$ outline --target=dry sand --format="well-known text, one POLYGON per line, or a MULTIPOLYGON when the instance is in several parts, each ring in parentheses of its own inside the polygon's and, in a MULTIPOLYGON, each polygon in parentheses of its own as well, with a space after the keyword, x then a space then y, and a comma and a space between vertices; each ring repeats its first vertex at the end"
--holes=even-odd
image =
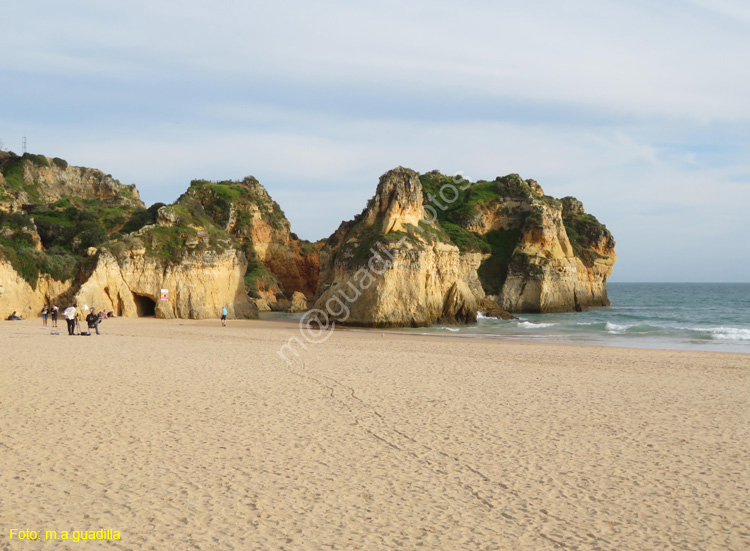
POLYGON ((116 319, 102 323, 102 336, 82 337, 51 336, 38 320, 0 323, 0 475, 0 550, 70 549, 237 550, 266 549, 504 549, 701 550, 750 549, 749 355, 603 348, 336 331, 327 342, 311 346, 289 367, 277 355, 278 347, 299 332, 292 323, 232 321, 226 329, 217 321, 116 319), (119 530, 120 540, 78 542, 44 540, 45 530, 119 530), (10 540, 10 529, 39 531, 39 541, 10 540))

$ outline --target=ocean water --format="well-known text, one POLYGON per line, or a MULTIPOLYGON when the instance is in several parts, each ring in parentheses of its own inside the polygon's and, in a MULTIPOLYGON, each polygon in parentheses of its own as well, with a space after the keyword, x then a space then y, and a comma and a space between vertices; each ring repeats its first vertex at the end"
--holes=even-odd
MULTIPOLYGON (((593 308, 586 312, 553 314, 518 314, 518 320, 505 321, 481 316, 475 325, 445 325, 426 328, 402 328, 388 331, 430 335, 438 334, 469 338, 507 338, 526 340, 625 347, 699 350, 750 353, 750 283, 729 284, 703 283, 608 283, 608 292, 612 307, 593 308)), ((261 316, 266 319, 299 319, 302 314, 284 314, 268 313, 261 316)))
POLYGON ((504 321, 481 316, 476 325, 462 326, 441 326, 413 331, 432 333, 443 332, 465 337, 505 337, 520 339, 645 348, 686 349, 750 353, 750 283, 731 284, 695 283, 608 283, 608 293, 612 306, 608 308, 593 308, 586 312, 555 314, 520 314, 518 320, 504 321))

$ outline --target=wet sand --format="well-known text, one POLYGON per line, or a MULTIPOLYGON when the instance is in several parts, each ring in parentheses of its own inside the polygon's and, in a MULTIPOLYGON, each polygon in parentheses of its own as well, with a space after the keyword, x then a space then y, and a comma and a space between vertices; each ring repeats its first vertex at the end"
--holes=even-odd
POLYGON ((293 322, 232 321, 223 329, 218 321, 116 319, 103 322, 100 336, 68 338, 63 321, 56 336, 38 320, 0 323, 0 474, 0 550, 168 549, 237 550, 258 549, 465 549, 740 550, 750 548, 750 355, 608 348, 360 332, 335 331, 325 342, 307 345, 289 366, 276 353, 294 335, 304 341, 293 322), (45 540, 45 531, 79 531, 117 529, 121 539, 86 541, 45 540), (11 529, 38 531, 38 541, 10 539, 11 529))

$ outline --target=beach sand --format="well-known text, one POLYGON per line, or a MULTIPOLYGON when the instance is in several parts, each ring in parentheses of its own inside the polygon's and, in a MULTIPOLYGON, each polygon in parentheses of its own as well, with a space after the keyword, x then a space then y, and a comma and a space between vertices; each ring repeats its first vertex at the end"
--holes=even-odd
POLYGON ((311 345, 289 366, 276 353, 299 330, 292 322, 214 321, 116 319, 102 322, 102 336, 68 338, 62 321, 58 337, 36 320, 0 323, 0 531, 0 550, 81 550, 422 549, 739 550, 750 549, 750 355, 607 348, 335 330, 325 342, 311 345), (116 529, 121 539, 77 542, 44 539, 46 530, 78 531, 116 529), (10 539, 11 529, 38 531, 37 541, 10 539))

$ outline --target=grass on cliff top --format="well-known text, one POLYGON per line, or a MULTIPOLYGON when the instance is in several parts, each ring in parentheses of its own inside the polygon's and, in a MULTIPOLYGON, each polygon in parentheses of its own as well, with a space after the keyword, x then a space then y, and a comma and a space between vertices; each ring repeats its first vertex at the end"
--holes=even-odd
POLYGON ((494 182, 482 181, 472 183, 467 180, 455 179, 436 172, 431 172, 421 176, 425 206, 432 206, 429 215, 436 214, 438 223, 445 231, 453 242, 460 250, 487 253, 501 251, 504 256, 507 252, 505 248, 518 244, 498 241, 487 235, 481 235, 466 229, 477 217, 481 207, 493 202, 498 202, 505 197, 532 201, 533 193, 529 185, 516 174, 497 178, 494 182))
POLYGON ((224 226, 229 222, 231 207, 234 203, 236 215, 236 226, 241 233, 249 234, 252 224, 252 218, 247 211, 249 205, 257 205, 262 219, 275 229, 283 230, 288 223, 284 224, 285 216, 279 205, 266 194, 258 191, 259 183, 255 178, 249 177, 242 181, 227 181, 213 182, 205 180, 192 180, 188 193, 202 204, 207 215, 219 225, 224 226))
MULTIPOLYGON (((40 274, 48 274, 59 280, 69 279, 93 261, 87 254, 88 247, 99 247, 108 242, 113 251, 125 250, 127 245, 110 241, 123 239, 123 234, 131 233, 156 222, 158 209, 164 204, 158 202, 147 209, 135 207, 126 201, 104 203, 71 196, 65 197, 50 205, 41 204, 36 186, 26 184, 23 176, 24 164, 31 163, 40 166, 49 166, 49 161, 44 156, 27 154, 21 157, 10 153, 0 156, 0 169, 7 183, 0 190, 6 195, 25 191, 36 206, 27 213, 12 214, 0 212, 0 229, 4 230, 0 243, 0 253, 26 281, 35 286, 40 274), (36 228, 45 252, 35 251, 32 234, 36 228)), ((164 261, 177 262, 186 250, 203 251, 209 249, 221 251, 234 246, 230 237, 216 226, 201 204, 192 197, 184 197, 171 207, 178 213, 180 219, 179 228, 153 228, 144 235, 143 242, 148 254, 164 261), (188 226, 204 227, 209 239, 198 239, 196 229, 188 226), (187 248, 185 241, 198 242, 194 247, 187 248)), ((239 189, 241 185, 217 185, 212 188, 218 189, 219 196, 234 198, 245 192, 239 189)), ((124 186, 122 192, 124 199, 135 199, 134 187, 124 186)), ((55 158, 51 162, 62 170, 68 166, 64 160, 55 158)), ((104 173, 95 172, 94 177, 105 179, 104 173)))
MULTIPOLYGON (((373 255, 371 249, 377 249, 379 244, 384 245, 396 243, 405 237, 410 238, 410 232, 414 232, 414 228, 409 228, 407 232, 397 231, 384 234, 380 231, 383 221, 382 217, 369 226, 365 226, 364 222, 360 219, 353 223, 344 236, 341 245, 333 235, 327 242, 327 246, 334 249, 334 262, 343 264, 353 269, 365 265, 373 255)), ((416 239, 411 240, 416 243, 416 239)))
POLYGON ((462 251, 472 251, 491 255, 480 264, 478 274, 485 292, 492 294, 499 293, 506 279, 511 258, 522 237, 521 229, 495 230, 483 235, 471 231, 466 228, 476 221, 482 210, 491 207, 493 203, 499 203, 505 198, 531 204, 537 198, 528 183, 515 173, 489 181, 472 182, 458 178, 452 178, 434 171, 421 176, 425 205, 431 205, 438 222, 453 243, 462 251))
POLYGON ((45 253, 37 251, 32 247, 26 247, 17 241, 10 242, 0 237, 0 257, 8 261, 16 272, 35 290, 40 274, 47 274, 57 281, 65 281, 73 278, 86 263, 85 259, 80 259, 74 255, 53 253, 45 253))
POLYGON ((69 279, 91 263, 87 253, 89 247, 97 247, 120 235, 119 231, 140 216, 148 218, 135 220, 134 225, 140 228, 143 222, 152 223, 155 219, 155 209, 135 210, 131 207, 107 205, 94 201, 65 197, 49 207, 40 205, 30 212, 7 213, 0 211, 0 226, 4 235, 2 242, 3 255, 26 281, 34 287, 40 274, 48 274, 55 279, 61 281, 69 279), (35 228, 45 251, 35 251, 32 233, 35 228))
POLYGON ((200 253, 210 251, 221 253, 228 249, 237 248, 233 240, 224 232, 214 227, 207 227, 201 235, 195 228, 184 226, 158 226, 147 230, 140 237, 146 249, 146 254, 163 262, 174 263, 180 262, 186 253, 191 252, 200 253))
POLYGON ((223 226, 228 223, 232 204, 238 202, 243 195, 242 185, 238 182, 229 181, 215 182, 211 182, 204 180, 193 180, 190 185, 189 194, 202 205, 205 213, 209 217, 215 222, 223 226))
POLYGON ((447 176, 435 171, 419 176, 423 187, 424 204, 428 211, 428 216, 436 215, 439 223, 450 236, 451 240, 462 250, 489 252, 487 240, 465 229, 476 221, 482 210, 493 203, 498 203, 506 197, 525 202, 532 202, 536 196, 529 185, 515 173, 489 181, 472 182, 447 176))
POLYGON ((157 227, 149 230, 142 236, 142 240, 145 246, 147 254, 155 257, 162 261, 173 262, 179 261, 186 249, 185 243, 187 239, 195 238, 197 235, 197 230, 186 227, 157 227))

